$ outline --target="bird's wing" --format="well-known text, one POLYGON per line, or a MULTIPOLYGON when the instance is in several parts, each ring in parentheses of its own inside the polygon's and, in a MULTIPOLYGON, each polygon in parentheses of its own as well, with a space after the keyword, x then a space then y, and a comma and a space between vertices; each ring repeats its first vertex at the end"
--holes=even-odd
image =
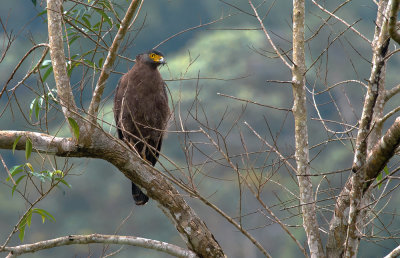
POLYGON ((123 135, 119 124, 119 119, 121 108, 121 95, 120 97, 122 87, 121 83, 122 77, 118 82, 116 89, 116 91, 114 101, 114 117, 116 125, 118 136, 119 139, 123 139, 123 135))

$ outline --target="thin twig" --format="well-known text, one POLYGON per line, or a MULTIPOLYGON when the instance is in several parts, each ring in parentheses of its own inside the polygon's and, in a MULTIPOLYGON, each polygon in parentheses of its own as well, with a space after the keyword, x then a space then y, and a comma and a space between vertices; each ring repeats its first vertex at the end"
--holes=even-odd
POLYGON ((14 185, 16 185, 16 183, 13 178, 7 166, 6 165, 6 164, 1 154, 0 155, 0 159, 3 165, 9 176, 9 178, 10 178, 14 185))

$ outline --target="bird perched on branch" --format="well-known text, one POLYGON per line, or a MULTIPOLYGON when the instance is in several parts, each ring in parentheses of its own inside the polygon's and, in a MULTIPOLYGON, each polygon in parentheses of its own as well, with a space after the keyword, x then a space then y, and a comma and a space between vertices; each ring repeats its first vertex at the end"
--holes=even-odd
MULTIPOLYGON (((162 144, 163 135, 166 128, 170 113, 168 103, 168 98, 164 82, 158 69, 159 65, 165 64, 164 57, 161 52, 155 50, 151 50, 136 57, 136 62, 132 69, 122 76, 118 83, 114 101, 114 116, 117 128, 118 137, 126 143, 140 155, 145 160, 154 166, 156 164, 162 144)), ((141 205, 145 204, 149 198, 141 191, 139 187, 132 182, 132 194, 136 204, 141 205)))

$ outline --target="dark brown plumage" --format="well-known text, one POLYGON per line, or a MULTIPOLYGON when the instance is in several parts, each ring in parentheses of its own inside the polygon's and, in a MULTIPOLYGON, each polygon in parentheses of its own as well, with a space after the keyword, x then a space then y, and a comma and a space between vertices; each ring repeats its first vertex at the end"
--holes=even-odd
MULTIPOLYGON (((114 116, 117 127, 118 137, 127 143, 131 148, 135 149, 142 158, 146 160, 154 166, 156 163, 162 143, 163 133, 166 127, 170 112, 168 105, 168 98, 165 87, 166 86, 157 68, 161 64, 165 63, 162 53, 158 51, 152 50, 136 56, 136 62, 132 69, 121 78, 118 84, 114 100, 114 116)), ((132 182, 132 195, 137 205, 143 205, 148 201, 148 197, 132 182)))

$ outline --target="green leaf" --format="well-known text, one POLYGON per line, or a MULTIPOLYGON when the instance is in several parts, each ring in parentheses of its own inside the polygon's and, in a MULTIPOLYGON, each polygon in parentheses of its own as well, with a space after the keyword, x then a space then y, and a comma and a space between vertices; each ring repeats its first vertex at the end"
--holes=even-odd
POLYGON ((16 146, 18 142, 22 136, 18 136, 14 142, 12 148, 12 150, 13 154, 14 154, 16 146))
POLYGON ((388 175, 389 175, 389 171, 387 166, 385 166, 384 169, 385 174, 388 175))
POLYGON ((68 44, 71 46, 73 42, 77 40, 79 37, 80 36, 75 36, 73 37, 69 40, 68 44))
POLYGON ((110 26, 111 27, 112 27, 112 23, 110 19, 103 10, 95 9, 95 11, 99 13, 110 26))
POLYGON ((56 170, 51 174, 56 175, 58 175, 62 177, 64 176, 64 173, 60 170, 56 170))
POLYGON ((72 129, 74 135, 77 140, 79 140, 79 133, 80 133, 78 124, 77 123, 73 118, 69 117, 68 116, 68 121, 72 129))
POLYGON ((86 15, 82 16, 82 19, 87 27, 90 28, 91 28, 91 26, 90 21, 84 16, 86 15))
POLYGON ((43 76, 42 80, 44 81, 42 82, 46 81, 47 77, 52 73, 53 69, 53 68, 51 65, 46 71, 44 75, 43 76))
POLYGON ((34 171, 33 166, 29 163, 24 164, 33 172, 34 171))
MULTIPOLYGON (((14 166, 9 170, 11 174, 13 177, 24 170, 23 169, 22 167, 25 165, 17 165, 15 166, 14 166)), ((10 178, 5 179, 8 181, 9 179, 10 178)))
POLYGON ((43 16, 41 15, 47 14, 47 10, 45 10, 41 12, 36 16, 38 17, 43 16))
POLYGON ((85 59, 83 61, 89 65, 91 67, 96 68, 96 64, 89 60, 85 59))
POLYGON ((19 227, 19 231, 20 231, 18 236, 19 236, 20 241, 23 242, 24 238, 25 230, 25 225, 21 227, 19 227))
POLYGON ((25 214, 23 218, 22 217, 21 222, 18 227, 20 232, 19 235, 19 239, 20 237, 21 242, 23 242, 25 233, 26 225, 30 226, 31 224, 31 218, 32 210, 29 210, 27 214, 25 214))
POLYGON ((43 182, 45 182, 46 178, 47 180, 51 180, 51 176, 50 176, 48 171, 41 171, 40 173, 36 172, 29 172, 29 173, 43 182))
POLYGON ((52 220, 54 222, 56 221, 54 217, 48 212, 47 211, 42 209, 35 208, 31 211, 38 214, 42 216, 42 221, 44 224, 46 217, 48 220, 52 220))
POLYGON ((22 176, 18 178, 15 182, 15 184, 12 189, 12 197, 13 195, 13 194, 15 191, 18 185, 21 181, 22 179, 26 177, 26 175, 22 175, 22 176))
POLYGON ((110 11, 112 10, 110 3, 109 3, 106 1, 101 1, 98 3, 106 9, 110 11))
POLYGON ((55 180, 60 182, 67 186, 69 188, 71 188, 71 185, 67 183, 64 179, 60 178, 55 178, 55 180))
MULTIPOLYGON (((378 183, 381 179, 382 181, 382 173, 379 173, 376 179, 378 183)), ((378 188, 379 190, 382 184, 382 182, 378 184, 378 188)))
POLYGON ((102 58, 100 58, 98 62, 98 66, 99 68, 103 66, 102 65, 104 60, 103 56, 102 58))
POLYGON ((28 138, 27 137, 26 142, 25 155, 27 160, 28 160, 31 154, 32 150, 32 143, 30 139, 28 138))
POLYGON ((34 108, 36 120, 39 120, 39 115, 40 109, 39 100, 35 102, 34 108))
POLYGON ((31 102, 29 112, 29 117, 31 121, 32 119, 32 114, 35 108, 35 106, 37 106, 38 99, 36 98, 31 102))
POLYGON ((29 212, 26 217, 26 223, 30 229, 31 224, 32 212, 29 212))

